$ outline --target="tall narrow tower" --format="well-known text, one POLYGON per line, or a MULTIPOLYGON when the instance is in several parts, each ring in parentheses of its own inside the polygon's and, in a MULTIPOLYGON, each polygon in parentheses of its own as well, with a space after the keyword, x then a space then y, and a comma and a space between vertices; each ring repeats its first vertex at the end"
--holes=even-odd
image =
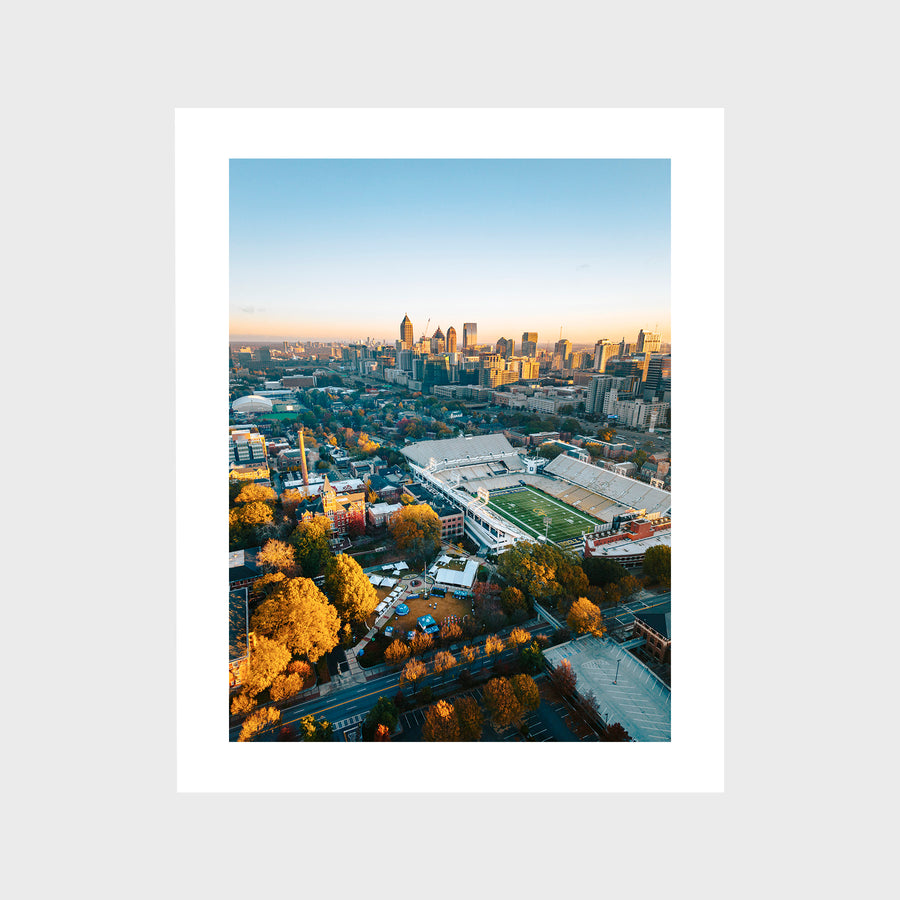
POLYGON ((298 447, 301 453, 301 466, 304 485, 304 496, 308 496, 308 486, 309 486, 307 465, 305 453, 305 447, 303 430, 302 428, 298 430, 298 447))
POLYGON ((448 329, 446 337, 447 351, 451 353, 457 353, 457 333, 454 327, 451 325, 448 329))
POLYGON ((405 314, 400 326, 400 338, 406 349, 410 349, 412 347, 414 339, 413 334, 413 326, 411 320, 405 314))

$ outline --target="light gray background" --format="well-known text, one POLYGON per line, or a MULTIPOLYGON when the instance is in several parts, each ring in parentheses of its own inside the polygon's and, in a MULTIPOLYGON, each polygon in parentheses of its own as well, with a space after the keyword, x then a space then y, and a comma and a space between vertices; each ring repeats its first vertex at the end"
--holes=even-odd
POLYGON ((19 8, 7 21, 4 195, 8 441, 24 440, 7 465, 6 689, 7 819, 13 826, 8 877, 15 896, 63 896, 88 887, 94 897, 368 891, 524 894, 661 890, 705 897, 863 892, 879 886, 886 842, 870 812, 884 789, 878 776, 886 740, 870 661, 890 652, 858 638, 880 632, 876 587, 865 578, 883 552, 876 536, 867 542, 868 561, 841 569, 842 541, 828 533, 847 519, 872 523, 884 494, 880 483, 859 491, 876 450, 855 438, 860 396, 882 381, 876 365, 851 386, 843 364, 850 353, 885 346, 864 315, 873 300, 895 303, 896 279, 888 270, 896 184, 887 23, 874 3, 856 4, 853 15, 812 4, 649 3, 619 8, 569 3, 262 5, 161 3, 136 10, 108 2, 19 8), (727 790, 719 796, 202 796, 174 795, 173 109, 194 106, 725 107, 727 230, 727 790), (846 616, 835 616, 835 601, 860 612, 858 637, 848 641, 846 616))

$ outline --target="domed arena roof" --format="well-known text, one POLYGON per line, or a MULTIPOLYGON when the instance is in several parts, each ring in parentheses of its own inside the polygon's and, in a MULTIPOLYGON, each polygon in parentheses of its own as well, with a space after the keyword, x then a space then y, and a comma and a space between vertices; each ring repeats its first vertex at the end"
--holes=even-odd
POLYGON ((236 399, 232 404, 232 409, 236 412, 252 413, 255 412, 271 412, 273 408, 272 402, 267 398, 256 395, 248 395, 236 399))

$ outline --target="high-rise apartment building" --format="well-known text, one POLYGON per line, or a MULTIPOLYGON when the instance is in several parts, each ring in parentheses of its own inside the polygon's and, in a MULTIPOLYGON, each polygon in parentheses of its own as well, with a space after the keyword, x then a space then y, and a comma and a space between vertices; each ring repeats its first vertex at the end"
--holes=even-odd
POLYGON ((511 357, 514 353, 514 339, 506 339, 502 337, 496 342, 496 350, 497 354, 507 359, 511 357))
POLYGON ((457 333, 454 327, 450 326, 448 329, 446 338, 447 348, 447 352, 453 353, 457 353, 457 333))
POLYGON ((413 331, 413 326, 411 320, 405 314, 400 326, 400 338, 405 349, 410 349, 413 345, 414 340, 413 331))
POLYGON ((463 324, 463 349, 469 349, 474 347, 477 343, 477 323, 471 322, 463 324))
POLYGON ((523 356, 531 357, 535 357, 537 352, 537 347, 538 333, 534 332, 524 332, 522 336, 521 352, 523 356))
POLYGON ((606 364, 612 358, 618 355, 619 348, 617 344, 613 344, 606 339, 601 339, 595 344, 594 351, 594 358, 593 369, 603 374, 606 370, 606 364))

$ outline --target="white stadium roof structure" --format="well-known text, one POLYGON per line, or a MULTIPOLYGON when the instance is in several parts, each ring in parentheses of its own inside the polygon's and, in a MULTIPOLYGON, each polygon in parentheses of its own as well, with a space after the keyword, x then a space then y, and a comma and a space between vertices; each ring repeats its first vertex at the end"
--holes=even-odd
POLYGON ((450 465, 457 466, 507 457, 518 459, 518 454, 503 434, 490 434, 488 435, 468 436, 443 440, 423 441, 408 445, 400 451, 414 464, 423 468, 439 469, 450 465))
POLYGON ((232 409, 236 412, 271 412, 273 408, 273 404, 270 399, 257 395, 248 395, 236 399, 232 404, 232 409))
POLYGON ((606 469, 583 462, 564 454, 558 456, 545 467, 544 472, 556 476, 616 502, 621 506, 652 513, 669 514, 671 510, 671 494, 667 491, 652 487, 644 483, 606 469))

